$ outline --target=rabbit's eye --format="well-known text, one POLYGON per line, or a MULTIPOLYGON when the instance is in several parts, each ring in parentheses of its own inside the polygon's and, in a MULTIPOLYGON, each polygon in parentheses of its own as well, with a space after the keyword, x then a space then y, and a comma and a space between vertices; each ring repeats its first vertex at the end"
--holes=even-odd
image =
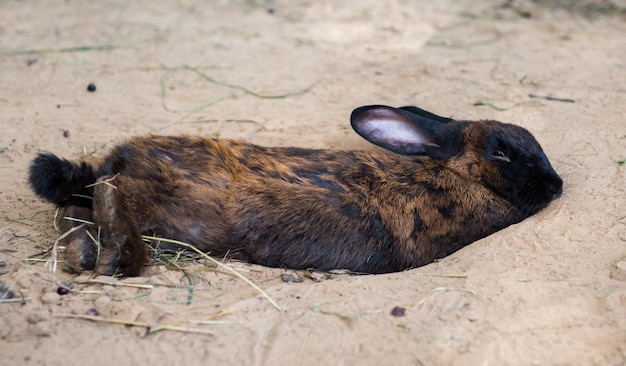
POLYGON ((491 153, 494 158, 508 162, 510 162, 510 160, 503 151, 499 150, 495 150, 491 153))

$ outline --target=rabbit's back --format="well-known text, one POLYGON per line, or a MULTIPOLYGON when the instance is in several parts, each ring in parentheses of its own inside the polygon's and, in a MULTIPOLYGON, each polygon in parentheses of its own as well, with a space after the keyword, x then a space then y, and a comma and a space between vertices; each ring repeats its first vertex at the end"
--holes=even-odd
POLYGON ((413 177, 406 177, 401 183, 393 178, 393 170, 385 174, 366 165, 350 167, 336 176, 337 185, 343 187, 343 191, 289 183, 281 180, 267 181, 240 181, 234 188, 227 205, 227 214, 232 225, 229 231, 230 248, 240 246, 242 259, 270 266, 283 266, 289 268, 316 268, 320 269, 347 268, 360 272, 371 273, 397 271, 430 263, 434 259, 443 257, 478 239, 511 224, 505 217, 514 209, 503 199, 494 195, 482 185, 467 182, 435 162, 421 162, 413 177))
POLYGON ((498 223, 510 208, 481 185, 468 182, 446 168, 441 161, 423 161, 416 157, 402 156, 384 151, 336 151, 273 147, 262 147, 239 141, 190 137, 153 137, 136 138, 116 148, 100 169, 101 174, 111 176, 118 173, 133 182, 124 186, 127 194, 135 197, 141 231, 188 242, 215 255, 229 254, 234 257, 270 266, 325 269, 344 268, 370 273, 394 271, 431 262, 435 258, 442 257, 475 240, 477 227, 483 236, 486 224, 496 232, 498 223))

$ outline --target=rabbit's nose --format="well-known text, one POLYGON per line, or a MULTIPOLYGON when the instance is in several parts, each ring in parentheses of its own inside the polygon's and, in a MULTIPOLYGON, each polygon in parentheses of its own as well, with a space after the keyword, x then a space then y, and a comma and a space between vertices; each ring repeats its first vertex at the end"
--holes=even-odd
POLYGON ((551 195, 552 195, 552 199, 556 199, 560 197, 562 193, 563 182, 561 178, 557 176, 551 183, 548 188, 551 195))

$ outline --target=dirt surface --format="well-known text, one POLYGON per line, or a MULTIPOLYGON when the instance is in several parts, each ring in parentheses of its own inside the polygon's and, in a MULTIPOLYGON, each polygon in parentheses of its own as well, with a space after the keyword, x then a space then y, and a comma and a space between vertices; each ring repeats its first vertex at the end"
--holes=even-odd
POLYGON ((626 157, 626 25, 623 8, 592 10, 583 3, 569 11, 547 4, 495 1, 466 2, 446 1, 279 1, 271 5, 254 1, 39 1, 0 1, 0 275, 4 296, 0 309, 0 365, 120 364, 341 365, 622 365, 626 363, 626 166, 617 163, 626 157), (98 277, 111 284, 95 283, 88 273, 77 276, 58 270, 53 275, 43 261, 25 260, 51 247, 58 235, 53 226, 54 208, 33 196, 25 182, 28 164, 38 151, 50 151, 70 159, 94 159, 131 135, 187 133, 239 138, 259 144, 330 148, 372 148, 349 129, 348 116, 352 109, 364 104, 415 105, 445 116, 467 119, 496 119, 524 126, 534 133, 565 182, 563 197, 537 215, 471 245, 436 263, 403 273, 369 276, 297 272, 233 262, 226 263, 262 288, 283 310, 279 311, 248 284, 205 263, 176 261, 184 272, 160 262, 147 268, 143 277, 120 280, 98 277), (75 317, 96 313, 108 322, 96 322, 75 317), (72 283, 70 294, 58 296, 57 288, 72 283), (133 326, 114 324, 110 320, 143 323, 133 326), (403 316, 392 316, 394 307, 405 308, 403 316), (96 84, 96 92, 86 91, 90 81, 96 84), (150 285, 132 288, 119 282, 150 285), (529 94, 560 99, 532 98, 529 94))

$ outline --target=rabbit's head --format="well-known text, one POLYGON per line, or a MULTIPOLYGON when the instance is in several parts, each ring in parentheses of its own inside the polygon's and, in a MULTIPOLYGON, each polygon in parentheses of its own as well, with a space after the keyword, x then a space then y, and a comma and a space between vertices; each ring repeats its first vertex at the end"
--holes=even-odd
POLYGON ((442 165, 470 182, 480 183, 497 195, 504 198, 519 211, 520 219, 538 212, 561 194, 563 181, 554 170, 540 146, 531 133, 521 127, 494 121, 457 121, 439 116, 415 107, 394 108, 383 106, 366 106, 355 109, 351 117, 351 123, 356 132, 369 141, 388 150, 405 155, 427 156, 440 161, 442 165))

